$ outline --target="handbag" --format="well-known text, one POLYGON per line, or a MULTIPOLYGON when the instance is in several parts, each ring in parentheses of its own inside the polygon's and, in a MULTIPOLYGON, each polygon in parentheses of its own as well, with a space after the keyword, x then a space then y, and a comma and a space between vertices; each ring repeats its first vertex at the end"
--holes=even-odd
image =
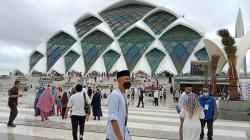
POLYGON ((176 110, 178 114, 179 112, 180 114, 181 110, 178 105, 176 105, 176 110))
POLYGON ((90 115, 90 110, 91 112, 90 106, 87 102, 86 97, 86 93, 85 92, 83 93, 84 99, 84 108, 86 115, 90 115))

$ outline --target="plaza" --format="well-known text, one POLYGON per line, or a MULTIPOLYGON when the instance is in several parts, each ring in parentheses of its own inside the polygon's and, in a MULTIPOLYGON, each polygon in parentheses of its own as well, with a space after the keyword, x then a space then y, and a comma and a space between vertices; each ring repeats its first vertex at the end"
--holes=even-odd
MULTIPOLYGON (((208 110, 201 106, 201 99, 206 93, 213 102, 213 115, 210 119, 213 123, 213 140, 246 140, 250 138, 250 99, 250 76, 249 69, 250 31, 247 30, 249 25, 246 11, 250 9, 238 7, 234 10, 233 21, 230 21, 230 25, 224 25, 212 29, 205 29, 196 19, 165 5, 158 4, 152 0, 113 0, 107 6, 78 14, 77 18, 71 19, 69 24, 63 25, 53 30, 52 34, 46 35, 46 39, 39 40, 26 55, 23 59, 9 62, 7 54, 2 59, 0 71, 6 71, 0 77, 0 140, 72 140, 72 118, 62 119, 66 114, 61 113, 56 115, 56 110, 62 100, 57 100, 65 93, 67 100, 66 110, 70 108, 67 101, 76 93, 76 85, 83 86, 92 102, 94 95, 100 96, 102 117, 99 121, 90 116, 90 120, 85 123, 84 140, 103 140, 107 138, 108 124, 111 110, 109 104, 116 101, 107 99, 113 95, 115 89, 121 90, 121 84, 117 74, 124 70, 128 70, 129 80, 130 88, 126 89, 123 82, 124 94, 124 100, 126 108, 125 127, 127 127, 132 140, 180 140, 179 128, 182 118, 178 109, 186 110, 179 107, 180 99, 185 93, 187 97, 183 102, 183 106, 187 104, 189 97, 194 96, 197 104, 204 113, 208 110), (14 85, 15 81, 19 81, 21 86, 17 91, 24 96, 18 99, 18 114, 14 123, 8 122, 10 114, 9 92, 14 85), (54 102, 49 113, 44 111, 35 116, 41 96, 45 95, 46 88, 54 102), (190 96, 186 94, 187 86, 191 87, 190 96), (141 97, 144 104, 140 108, 138 103, 141 97), (217 121, 216 115, 215 109, 220 114, 217 121), (48 115, 50 119, 44 118, 44 112, 48 115), (13 65, 10 71, 6 66, 13 65), (43 90, 37 98, 39 89, 43 90), (51 91, 53 87, 55 92, 51 91)), ((216 14, 208 12, 204 20, 210 16, 216 17, 216 14)), ((13 57, 19 58, 16 52, 12 50, 13 57)), ((217 18, 214 24, 225 19, 217 18)), ((205 140, 208 130, 206 125, 205 130, 205 140)), ((192 100, 189 107, 195 106, 192 100)), ((93 8, 96 3, 90 2, 93 8)), ((202 120, 210 120, 199 118, 198 123, 202 120)), ((30 34, 29 38, 37 38, 30 34)), ((205 106, 211 102, 206 100, 205 106)), ((1 43, 4 39, 0 38, 0 49, 1 43)), ((202 5, 207 8, 214 9, 208 6, 202 5)), ((23 38, 23 42, 30 42, 23 38)), ((84 9, 90 8, 84 5, 84 9)), ((38 34, 42 34, 41 29, 38 34)))
MULTIPOLYGON (((1 92, 1 96, 0 119, 0 133, 1 139, 6 140, 21 140, 25 139, 30 140, 48 140, 52 139, 63 140, 71 140, 71 128, 70 119, 66 120, 61 120, 61 118, 57 116, 50 117, 49 122, 41 122, 39 117, 34 117, 33 101, 34 101, 34 92, 28 92, 24 94, 24 98, 20 99, 19 106, 19 112, 18 117, 16 121, 17 127, 15 128, 10 128, 6 127, 6 123, 8 119, 9 115, 9 109, 6 102, 7 98, 6 93, 1 92)), ((178 140, 179 118, 178 114, 176 113, 174 104, 172 103, 172 99, 169 94, 166 103, 161 102, 159 107, 155 107, 148 98, 145 104, 145 108, 136 108, 137 100, 133 102, 130 102, 129 111, 129 130, 132 136, 132 140, 178 140)), ((249 127, 250 123, 241 121, 219 120, 215 123, 214 130, 215 135, 214 140, 236 140, 247 140, 245 130, 249 127)), ((95 121, 91 119, 90 121, 86 123, 86 130, 84 136, 86 140, 100 140, 105 138, 105 130, 107 122, 107 106, 105 106, 105 100, 103 100, 104 107, 102 106, 104 115, 101 121, 95 121)))

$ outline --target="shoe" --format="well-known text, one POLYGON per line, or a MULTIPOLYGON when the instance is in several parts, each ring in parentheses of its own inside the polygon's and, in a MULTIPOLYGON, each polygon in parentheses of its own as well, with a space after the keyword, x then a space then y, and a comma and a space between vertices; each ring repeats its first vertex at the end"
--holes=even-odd
POLYGON ((96 118, 93 119, 96 120, 96 118))
POLYGON ((7 124, 8 127, 16 127, 16 125, 12 123, 13 124, 7 124))
POLYGON ((140 106, 135 106, 138 108, 140 106))

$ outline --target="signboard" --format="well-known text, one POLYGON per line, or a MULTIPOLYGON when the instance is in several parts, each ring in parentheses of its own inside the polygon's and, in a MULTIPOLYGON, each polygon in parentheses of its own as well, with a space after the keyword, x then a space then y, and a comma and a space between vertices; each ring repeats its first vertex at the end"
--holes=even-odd
POLYGON ((39 82, 37 83, 45 85, 47 84, 51 84, 52 82, 52 81, 51 77, 47 76, 44 76, 40 78, 41 79, 37 81, 39 82))
POLYGON ((209 74, 210 72, 210 62, 206 61, 192 61, 191 64, 191 72, 190 70, 191 75, 199 75, 204 76, 205 74, 206 69, 207 69, 209 74))

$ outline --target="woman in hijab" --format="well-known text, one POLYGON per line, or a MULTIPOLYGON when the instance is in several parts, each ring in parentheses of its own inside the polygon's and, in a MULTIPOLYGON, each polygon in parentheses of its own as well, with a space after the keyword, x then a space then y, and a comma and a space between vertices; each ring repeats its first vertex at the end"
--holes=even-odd
POLYGON ((51 94, 51 90, 49 85, 45 90, 44 92, 39 99, 37 106, 40 110, 40 114, 41 114, 42 121, 47 120, 48 120, 48 118, 50 114, 51 109, 55 101, 54 95, 53 97, 51 94))
POLYGON ((64 92, 62 98, 61 97, 62 111, 62 119, 64 119, 64 115, 65 115, 68 102, 69 98, 68 100, 68 96, 67 92, 64 92))
POLYGON ((37 90, 36 92, 34 106, 35 116, 39 116, 40 114, 40 110, 37 106, 39 99, 44 91, 45 90, 43 86, 40 86, 37 90))
POLYGON ((204 114, 203 109, 199 102, 195 96, 196 95, 193 94, 189 95, 188 99, 184 104, 183 108, 182 108, 180 113, 180 117, 184 118, 183 131, 183 140, 199 140, 201 131, 201 126, 200 119, 204 119, 205 115, 204 114))
POLYGON ((92 104, 91 102, 93 113, 94 119, 95 121, 97 116, 99 121, 101 116, 102 116, 101 101, 101 93, 99 89, 98 88, 92 99, 92 104))

